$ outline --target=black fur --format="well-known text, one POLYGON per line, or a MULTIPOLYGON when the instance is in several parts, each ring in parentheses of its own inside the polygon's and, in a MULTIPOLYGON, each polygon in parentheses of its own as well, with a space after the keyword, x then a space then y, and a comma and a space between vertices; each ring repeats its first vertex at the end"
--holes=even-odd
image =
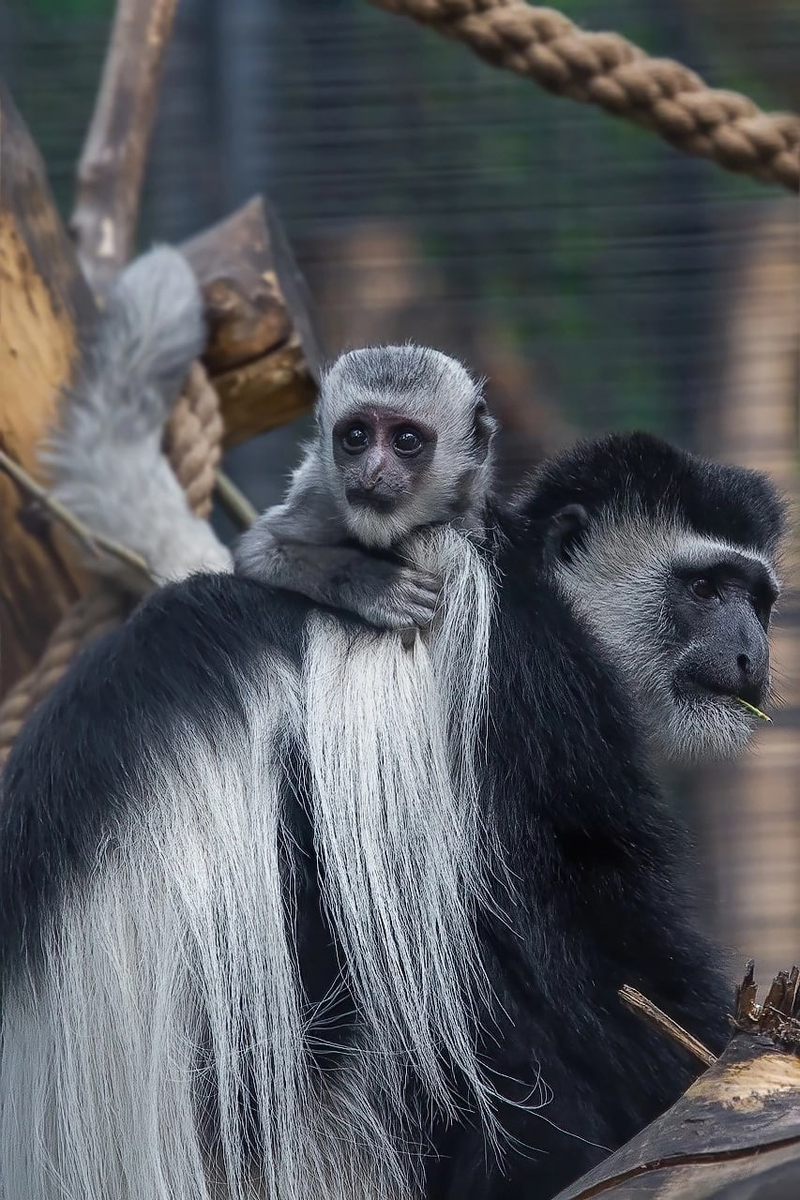
MULTIPOLYGON (((624 982, 636 986, 716 1051, 724 1044, 731 995, 714 950, 695 930, 683 878, 684 836, 667 812, 646 766, 624 685, 546 578, 549 516, 575 501, 592 511, 636 490, 654 514, 675 507, 699 530, 771 548, 777 539, 781 508, 768 484, 749 472, 709 467, 652 439, 633 437, 585 445, 540 470, 515 515, 496 513, 490 540, 502 580, 491 652, 492 672, 487 754, 487 797, 514 884, 511 900, 497 884, 510 921, 483 918, 482 942, 498 1005, 486 1027, 483 1054, 512 1101, 524 1099, 538 1067, 554 1098, 540 1117, 509 1106, 502 1118, 512 1139, 503 1166, 496 1166, 468 1115, 456 1127, 428 1129, 433 1149, 427 1171, 429 1200, 544 1200, 670 1105, 697 1071, 697 1066, 623 1007, 616 992, 624 982)), ((85 653, 24 730, 7 766, 0 826, 0 960, 6 981, 36 954, 42 920, 57 912, 60 894, 75 875, 88 871, 104 839, 112 838, 142 793, 141 783, 154 756, 172 757, 185 772, 179 722, 212 742, 222 726, 245 726, 240 684, 266 645, 300 660, 307 602, 230 576, 197 578, 157 593, 128 624, 85 653)), ((298 856, 302 859, 298 942, 306 987, 322 995, 331 981, 337 955, 322 917, 302 793, 302 764, 296 766, 298 856)))
MULTIPOLYGON (((518 1143, 500 1166, 488 1165, 481 1135, 465 1130, 441 1131, 439 1144, 446 1157, 429 1169, 429 1196, 438 1200, 545 1200, 627 1140, 677 1099, 700 1069, 695 1062, 627 1010, 617 996, 623 983, 636 987, 717 1052, 725 1045, 733 993, 720 968, 720 954, 695 926, 686 879, 686 836, 664 806, 657 784, 644 765, 635 721, 621 682, 548 583, 530 566, 546 555, 546 523, 530 522, 525 529, 505 518, 495 528, 503 583, 491 653, 491 703, 488 754, 496 826, 516 883, 511 925, 495 922, 484 933, 489 973, 498 990, 494 1040, 485 1049, 494 1069, 512 1078, 531 1081, 535 1065, 554 1096, 540 1116, 508 1109, 503 1123, 518 1143)), ((511 1099, 525 1098, 520 1087, 507 1090, 511 1099)))
POLYGON ((666 512, 677 516, 698 533, 757 548, 768 555, 774 554, 785 531, 786 509, 769 478, 762 473, 732 465, 715 463, 673 446, 647 433, 636 433, 583 441, 562 454, 544 462, 531 478, 516 501, 520 514, 543 520, 570 504, 580 504, 592 515, 605 508, 619 514, 634 498, 645 514, 657 520, 666 512))

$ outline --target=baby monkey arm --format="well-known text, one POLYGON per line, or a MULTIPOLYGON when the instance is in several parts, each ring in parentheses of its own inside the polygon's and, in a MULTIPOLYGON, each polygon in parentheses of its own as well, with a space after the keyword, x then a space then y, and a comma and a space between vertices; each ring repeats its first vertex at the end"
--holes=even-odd
POLYGON ((352 613, 378 628, 399 631, 428 625, 433 618, 440 588, 436 575, 389 559, 379 558, 356 546, 344 545, 345 531, 332 509, 309 489, 291 490, 286 502, 264 512, 242 538, 235 557, 235 572, 270 585, 299 593, 316 602, 352 613))

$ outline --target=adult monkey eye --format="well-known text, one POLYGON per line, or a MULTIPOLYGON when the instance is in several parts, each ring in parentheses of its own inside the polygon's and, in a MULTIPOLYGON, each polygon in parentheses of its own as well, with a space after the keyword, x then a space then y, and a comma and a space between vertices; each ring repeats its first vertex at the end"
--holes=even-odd
POLYGON ((410 428, 399 430, 393 440, 393 445, 395 450, 399 455, 406 456, 412 456, 416 454, 422 449, 423 443, 421 438, 417 432, 410 428))
POLYGON ((701 600, 709 600, 717 598, 718 594, 717 589, 711 581, 705 578, 699 578, 693 580, 690 585, 690 590, 695 597, 701 600))
POLYGON ((354 425, 345 431, 341 439, 343 448, 348 452, 353 454, 359 453, 365 449, 370 441, 366 429, 360 425, 354 425))

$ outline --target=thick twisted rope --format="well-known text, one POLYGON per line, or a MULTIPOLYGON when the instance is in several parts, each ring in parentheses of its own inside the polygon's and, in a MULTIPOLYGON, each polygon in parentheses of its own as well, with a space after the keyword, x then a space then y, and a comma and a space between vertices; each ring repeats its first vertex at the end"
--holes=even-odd
MULTIPOLYGON (((70 607, 52 632, 38 664, 12 688, 0 706, 0 767, 4 763, 19 732, 33 710, 63 675, 79 651, 125 619, 133 602, 132 598, 112 583, 104 581, 70 607)), ((195 362, 165 430, 165 452, 176 475, 185 491, 192 511, 202 517, 208 516, 211 508, 216 469, 220 459, 223 427, 218 396, 201 364, 195 362)))
POLYGON ((96 638, 121 623, 127 612, 129 601, 124 593, 109 583, 102 583, 75 603, 64 615, 53 631, 35 668, 11 689, 0 708, 0 766, 5 761, 18 734, 31 712, 62 676, 78 652, 96 638))
POLYGON ((177 477, 185 492, 190 508, 197 515, 205 519, 210 514, 217 470, 222 454, 223 423, 218 395, 201 363, 196 361, 192 366, 182 394, 175 406, 165 430, 164 450, 177 477))
POLYGON ((697 74, 673 60, 654 58, 620 35, 612 32, 588 33, 555 9, 532 7, 523 0, 369 0, 375 7, 409 16, 469 45, 482 59, 533 79, 550 92, 601 107, 614 115, 649 128, 684 153, 710 158, 725 168, 797 191, 800 184, 800 117, 789 113, 765 113, 743 94, 708 87, 697 74))

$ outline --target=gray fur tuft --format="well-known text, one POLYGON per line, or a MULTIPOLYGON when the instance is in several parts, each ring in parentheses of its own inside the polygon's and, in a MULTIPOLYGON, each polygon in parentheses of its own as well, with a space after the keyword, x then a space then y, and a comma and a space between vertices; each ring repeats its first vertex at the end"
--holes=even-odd
MULTIPOLYGON (((53 495, 94 531, 118 541, 140 554, 148 563, 157 583, 177 579, 200 569, 231 570, 230 557, 209 526, 190 512, 183 492, 160 449, 163 429, 191 364, 204 347, 205 330, 200 289, 186 259, 171 247, 158 247, 136 260, 119 278, 98 321, 94 343, 88 350, 74 386, 64 395, 61 425, 41 454, 53 480, 53 495)), ((141 589, 141 581, 113 556, 86 556, 88 569, 112 577, 133 590, 141 589)))

